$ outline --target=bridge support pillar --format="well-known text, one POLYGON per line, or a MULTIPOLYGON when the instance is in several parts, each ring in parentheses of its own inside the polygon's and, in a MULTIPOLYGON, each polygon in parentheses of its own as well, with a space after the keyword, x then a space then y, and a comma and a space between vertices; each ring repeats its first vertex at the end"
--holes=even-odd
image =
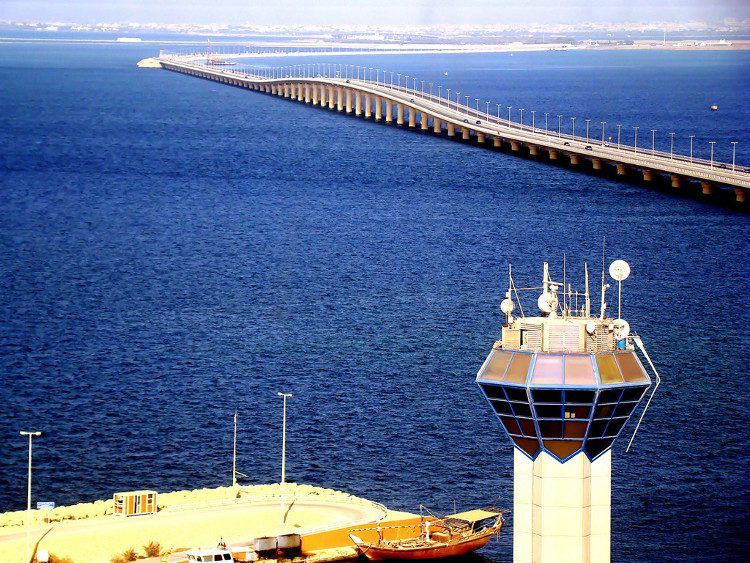
POLYGON ((470 131, 469 129, 465 127, 461 127, 462 137, 463 140, 469 140, 470 138, 470 131))
POLYGON ((351 114, 353 110, 352 103, 352 90, 350 89, 346 89, 345 92, 346 96, 345 101, 345 106, 346 112, 347 114, 351 114))
POLYGON ((579 155, 575 154, 570 154, 570 164, 573 165, 578 165, 580 161, 579 155))
POLYGON ((327 88, 324 86, 320 86, 320 91, 319 96, 320 106, 324 108, 327 104, 326 93, 327 95, 327 88))
POLYGON ((404 107, 401 103, 397 103, 396 107, 397 115, 397 124, 399 125, 403 125, 404 123, 404 107))
POLYGON ((680 188, 681 186, 681 177, 675 174, 671 174, 671 186, 674 188, 680 188))
POLYGON ((416 111, 413 107, 409 106, 408 107, 408 124, 410 128, 415 128, 416 126, 416 111))
POLYGON ((602 163, 600 159, 596 158, 592 158, 592 166, 593 170, 601 170, 602 168, 602 163))
POLYGON ((304 93, 305 93, 304 89, 304 85, 300 84, 297 84, 297 101, 301 103, 304 99, 304 93))
POLYGON ((337 88, 336 89, 336 109, 340 112, 344 110, 344 95, 343 88, 339 87, 337 88))
POLYGON ((496 148, 500 148, 502 145, 502 140, 500 137, 494 136, 493 137, 493 146, 496 148))
POLYGON ((393 119, 393 106, 392 101, 388 100, 387 98, 385 102, 386 106, 385 119, 386 123, 392 123, 393 119))
POLYGON ((436 117, 433 117, 433 133, 436 134, 441 134, 442 132, 442 123, 440 119, 436 117))
POLYGON ((735 188, 736 200, 736 202, 741 203, 745 203, 746 201, 746 197, 747 193, 745 189, 743 188, 735 188))
POLYGON ((653 174, 652 170, 643 168, 642 172, 644 181, 649 182, 653 181, 653 174))
POLYGON ((307 105, 311 102, 310 91, 310 86, 309 84, 305 84, 304 89, 304 100, 307 105))
POLYGON ((365 119, 367 119, 371 118, 372 114, 372 101, 369 94, 365 94, 364 97, 364 113, 365 119))
POLYGON ((537 156, 538 154, 538 147, 535 145, 528 145, 529 150, 529 154, 532 156, 537 156))
POLYGON ((429 115, 424 112, 420 112, 420 122, 421 130, 426 132, 429 128, 429 115))
POLYGON ((485 143, 485 134, 481 132, 476 132, 477 142, 477 143, 481 144, 485 143))
POLYGON ((362 113, 362 97, 360 92, 355 90, 354 94, 355 98, 355 115, 359 117, 362 113))
POLYGON ((701 185, 702 191, 703 194, 708 196, 713 194, 713 186, 711 182, 707 181, 703 180, 705 181, 701 181, 701 185))
POLYGON ((623 163, 616 163, 617 175, 622 176, 628 175, 627 174, 627 166, 623 163))
POLYGON ((318 98, 319 92, 319 91, 316 85, 310 85, 311 95, 312 104, 316 106, 319 102, 318 98))
POLYGON ((447 133, 448 137, 455 137, 455 126, 452 122, 447 122, 447 133))
POLYGON ((328 99, 328 109, 333 110, 335 106, 336 102, 335 97, 336 93, 334 87, 330 86, 328 89, 327 95, 328 99))
MULTIPOLYGON (((382 120, 382 100, 379 96, 375 96, 375 120, 379 122, 380 121, 382 120)), ((390 121, 390 116, 389 119, 390 121)))
POLYGON ((284 98, 288 98, 292 97, 293 93, 293 86, 291 85, 285 84, 284 87, 284 98))
POLYGON ((517 141, 512 140, 511 143, 511 150, 514 152, 518 152, 520 149, 520 143, 517 141))

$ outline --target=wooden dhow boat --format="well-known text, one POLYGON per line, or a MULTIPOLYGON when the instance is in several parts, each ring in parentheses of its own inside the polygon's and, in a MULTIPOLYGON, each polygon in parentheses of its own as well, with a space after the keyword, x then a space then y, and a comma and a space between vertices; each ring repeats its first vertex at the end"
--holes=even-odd
POLYGON ((494 534, 498 538, 505 520, 503 515, 506 511, 490 508, 483 508, 450 515, 443 518, 427 517, 417 526, 400 526, 365 528, 352 531, 374 538, 368 541, 353 533, 348 534, 361 554, 371 561, 433 559, 466 555, 484 546, 494 534))

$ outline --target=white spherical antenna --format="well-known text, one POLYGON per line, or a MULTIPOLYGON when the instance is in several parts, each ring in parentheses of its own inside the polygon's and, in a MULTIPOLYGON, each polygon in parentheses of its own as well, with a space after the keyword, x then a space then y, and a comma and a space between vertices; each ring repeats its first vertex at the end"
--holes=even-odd
POLYGON ((624 340, 630 333, 630 327, 628 322, 623 319, 616 319, 614 322, 614 335, 617 340, 624 340))
POLYGON ((613 261, 609 268, 609 273, 611 277, 615 280, 619 282, 623 281, 629 277, 631 271, 629 264, 623 260, 620 259, 613 261))
POLYGON ((595 333, 596 329, 596 323, 592 322, 588 322, 587 324, 586 322, 586 330, 589 335, 593 335, 595 333))
POLYGON ((511 313, 514 309, 514 302, 510 299, 505 298, 501 303, 500 307, 502 312, 507 315, 511 313))
POLYGON ((548 292, 545 292, 540 295, 538 299, 538 306, 541 311, 548 314, 552 312, 554 307, 554 298, 552 294, 548 292))

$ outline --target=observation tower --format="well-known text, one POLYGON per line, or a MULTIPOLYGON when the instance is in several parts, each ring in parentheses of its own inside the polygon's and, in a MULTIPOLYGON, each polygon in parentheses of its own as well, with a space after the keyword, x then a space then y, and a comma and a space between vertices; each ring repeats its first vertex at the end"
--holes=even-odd
POLYGON ((621 316, 622 282, 630 275, 630 268, 624 260, 615 260, 608 271, 618 283, 618 313, 616 318, 607 315, 605 274, 602 270, 600 312, 592 317, 587 266, 585 270, 585 292, 574 292, 568 283, 552 281, 546 262, 541 287, 517 288, 509 267, 509 287, 501 306, 506 321, 502 329, 502 338, 495 343, 477 375, 477 382, 514 446, 514 484, 513 543, 514 562, 610 562, 611 446, 651 386, 651 379, 636 351, 640 352, 656 379, 649 403, 659 383, 659 377, 639 337, 631 334, 629 325, 621 316), (536 296, 537 316, 526 316, 519 294, 530 291, 536 296))

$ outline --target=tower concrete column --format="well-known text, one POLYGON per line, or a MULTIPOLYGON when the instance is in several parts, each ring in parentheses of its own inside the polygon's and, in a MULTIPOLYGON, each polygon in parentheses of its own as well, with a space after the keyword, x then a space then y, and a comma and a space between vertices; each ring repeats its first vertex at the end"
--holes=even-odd
POLYGON ((433 133, 437 134, 441 134, 442 132, 442 123, 440 119, 436 117, 433 117, 433 133))
POLYGON ((591 160, 592 162, 592 166, 593 170, 601 170, 602 168, 602 164, 601 159, 596 158, 592 158, 591 160))
POLYGON ((362 113, 362 97, 360 92, 356 90, 354 94, 355 98, 355 115, 359 117, 362 113))
POLYGON ((403 104, 399 103, 398 102, 396 106, 397 116, 397 124, 399 125, 403 125, 404 123, 404 108, 403 104))
MULTIPOLYGON (((382 120, 382 99, 378 96, 374 96, 375 102, 375 120, 379 122, 380 121, 382 120)), ((390 112, 386 115, 390 116, 390 112)), ((387 118, 390 120, 390 117, 387 118)))
POLYGON ((411 129, 416 127, 416 111, 413 107, 409 106, 408 107, 408 125, 411 129))
POLYGON ((514 508, 513 563, 544 563, 562 561, 573 561, 606 563, 610 561, 611 478, 611 451, 607 451, 592 463, 583 452, 563 463, 543 451, 534 462, 518 450, 514 448, 514 508))
POLYGON ((451 122, 447 122, 447 133, 448 137, 455 137, 455 124, 451 122))
POLYGON ((367 119, 371 118, 372 114, 372 102, 371 98, 369 94, 365 94, 364 97, 364 101, 365 119, 367 119))
POLYGON ((284 87, 284 96, 285 98, 289 98, 293 96, 293 86, 290 84, 285 84, 284 87))

